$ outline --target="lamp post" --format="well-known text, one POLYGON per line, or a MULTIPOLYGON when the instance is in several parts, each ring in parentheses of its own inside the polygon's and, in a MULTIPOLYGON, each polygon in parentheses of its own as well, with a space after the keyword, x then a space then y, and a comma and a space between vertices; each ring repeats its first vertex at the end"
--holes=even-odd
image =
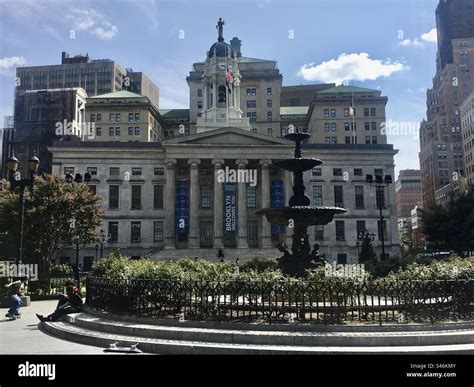
POLYGON ((18 186, 19 192, 19 214, 20 232, 17 258, 15 262, 21 264, 22 260, 23 248, 24 215, 24 204, 25 206, 24 196, 25 188, 27 187, 33 190, 35 177, 41 161, 36 157, 36 151, 28 161, 28 166, 29 178, 22 179, 19 171, 18 170, 19 162, 13 151, 7 161, 7 167, 9 174, 10 187, 13 193, 18 186))
POLYGON ((384 188, 389 186, 392 182, 392 175, 386 175, 384 176, 380 174, 375 175, 375 180, 373 176, 368 174, 366 177, 366 182, 371 186, 376 188, 376 196, 378 204, 379 211, 380 225, 380 234, 382 245, 382 259, 385 259, 385 250, 384 233, 384 229, 383 225, 384 217, 382 212, 384 201, 384 188))

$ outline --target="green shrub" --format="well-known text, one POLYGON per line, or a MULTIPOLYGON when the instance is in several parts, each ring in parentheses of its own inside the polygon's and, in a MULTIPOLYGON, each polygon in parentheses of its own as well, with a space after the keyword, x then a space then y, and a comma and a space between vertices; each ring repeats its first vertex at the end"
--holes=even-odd
POLYGON ((474 262, 457 257, 453 257, 440 261, 436 260, 424 265, 414 262, 408 264, 406 268, 399 269, 388 274, 387 279, 396 280, 445 280, 466 279, 470 279, 474 278, 474 262))
POLYGON ((50 270, 52 275, 57 274, 72 274, 73 272, 73 267, 69 264, 52 264, 50 270))
POLYGON ((276 261, 259 259, 260 258, 255 258, 250 261, 243 264, 240 269, 242 272, 253 271, 259 272, 263 272, 267 270, 278 270, 278 264, 276 261))

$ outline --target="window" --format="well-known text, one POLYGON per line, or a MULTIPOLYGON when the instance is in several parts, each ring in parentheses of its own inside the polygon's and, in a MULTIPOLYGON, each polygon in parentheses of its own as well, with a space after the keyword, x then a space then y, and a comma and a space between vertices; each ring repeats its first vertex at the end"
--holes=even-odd
POLYGON ((331 109, 330 112, 330 116, 333 118, 337 117, 336 116, 336 109, 331 109))
POLYGON ((246 198, 247 204, 247 208, 256 208, 257 204, 257 187, 255 186, 247 185, 246 198))
POLYGON ((357 124, 356 122, 352 122, 351 125, 351 129, 354 131, 358 130, 357 129, 357 124))
POLYGON ((312 176, 321 176, 322 174, 321 168, 313 168, 312 171, 312 176))
POLYGON ((324 116, 325 118, 329 118, 330 117, 330 113, 329 109, 324 109, 324 116))
POLYGON ((113 113, 109 113, 109 122, 115 122, 115 114, 113 113))
POLYGON ((154 185, 153 188, 153 208, 156 209, 163 209, 164 207, 164 186, 162 185, 154 185))
POLYGON ((141 239, 141 222, 131 222, 131 242, 134 243, 139 243, 141 239))
POLYGON ((246 102, 247 108, 256 108, 256 100, 247 100, 246 102))
POLYGON ((141 185, 132 185, 131 188, 131 208, 134 209, 141 209, 141 185))
POLYGON ((96 122, 101 122, 101 115, 102 114, 98 113, 96 115, 96 122))
POLYGON ((249 117, 251 123, 257 122, 256 112, 247 112, 247 117, 249 117))
POLYGON ((154 170, 154 175, 156 176, 160 176, 164 175, 164 168, 162 167, 155 167, 154 170))
POLYGON ((140 167, 133 167, 132 170, 132 175, 137 176, 143 175, 142 174, 142 168, 140 167))
POLYGON ((376 116, 376 108, 371 108, 370 110, 370 114, 372 117, 376 116))
POLYGON ((330 123, 325 123, 324 125, 326 133, 327 131, 328 133, 331 129, 330 123))
POLYGON ((331 144, 337 144, 337 137, 331 137, 331 144))
POLYGON ((131 136, 133 135, 134 129, 133 127, 128 127, 128 135, 131 136))
POLYGON ((201 208, 205 209, 209 209, 211 208, 212 196, 211 186, 209 185, 203 185, 200 187, 201 195, 201 208))
POLYGON ((74 173, 75 168, 73 167, 64 167, 64 174, 69 174, 73 175, 74 173))
POLYGON ((202 97, 202 89, 197 89, 197 95, 198 97, 202 97))
POLYGON ((162 242, 164 239, 164 222, 162 221, 154 221, 153 224, 153 241, 156 242, 162 242))
POLYGON ((119 207, 119 186, 117 185, 110 185, 109 188, 109 209, 118 209, 119 207))
POLYGON ((350 144, 351 142, 351 137, 347 136, 345 138, 345 144, 350 144))
POLYGON ((363 170, 359 168, 355 168, 357 169, 354 169, 354 176, 363 176, 363 170))
POLYGON ((334 186, 334 203, 335 207, 344 207, 343 198, 343 186, 334 186))
POLYGON ((270 111, 268 112, 267 113, 267 120, 268 122, 272 122, 272 112, 270 111))
POLYGON ((347 254, 343 253, 338 253, 337 256, 337 264, 341 264, 343 265, 347 264, 347 254))
POLYGON ((96 115, 94 114, 90 114, 90 120, 91 122, 95 122, 96 120, 96 115))
POLYGON ((344 125, 345 132, 346 131, 350 131, 350 124, 349 122, 345 122, 344 125))
POLYGON ((254 133, 257 133, 257 128, 251 128, 250 131, 254 133))
POLYGON ((114 136, 115 134, 115 128, 111 127, 109 129, 109 136, 114 136))
POLYGON ((336 220, 338 221, 335 221, 336 236, 336 240, 339 241, 344 241, 345 239, 345 228, 344 221, 336 220))
POLYGON ((120 168, 118 167, 110 167, 109 170, 109 175, 112 176, 119 176, 120 174, 120 168))
POLYGON ((364 117, 369 117, 370 115, 370 109, 368 108, 364 108, 364 117))
POLYGON ((372 136, 372 144, 377 144, 377 137, 376 136, 372 136))
POLYGON ((377 130, 377 123, 375 122, 371 122, 371 130, 377 130))
POLYGON ((96 127, 96 136, 100 137, 101 135, 101 127, 96 127))
POLYGON ((365 207, 364 194, 364 187, 362 186, 355 186, 355 208, 358 209, 362 209, 365 207))
POLYGON ((345 108, 344 111, 344 117, 349 117, 349 108, 345 108))
POLYGON ((377 189, 376 192, 376 208, 379 209, 380 207, 385 208, 385 197, 383 189, 377 189))
POLYGON ((137 136, 141 135, 140 134, 140 127, 135 127, 134 134, 137 136))
POLYGON ((334 168, 333 171, 333 176, 342 176, 342 169, 340 168, 334 168))
POLYGON ((120 113, 116 113, 115 116, 115 121, 117 122, 121 122, 121 115, 120 113))
POLYGON ((247 88, 246 91, 246 95, 249 96, 256 96, 256 88, 247 88))
POLYGON ((87 173, 91 174, 92 175, 97 175, 97 167, 87 167, 87 173))
POLYGON ((134 121, 134 113, 129 113, 128 116, 128 120, 130 121, 134 121))
POLYGON ((267 107, 270 107, 271 109, 272 105, 272 99, 267 99, 267 107))
POLYGON ((314 185, 313 188, 313 205, 316 206, 322 206, 323 204, 322 190, 322 186, 318 185, 314 185))
POLYGON ((365 136, 365 142, 366 144, 370 144, 371 142, 371 137, 369 136, 365 136))
POLYGON ((385 220, 384 220, 382 224, 383 228, 383 230, 381 229, 381 225, 380 221, 377 221, 378 229, 378 240, 382 240, 382 230, 383 232, 383 241, 388 240, 387 229, 387 224, 385 220))
POLYGON ((197 104, 198 109, 202 109, 203 106, 202 101, 198 101, 197 104))
POLYGON ((118 242, 118 229, 119 223, 115 221, 113 222, 108 222, 108 242, 110 243, 114 243, 118 242))
POLYGON ((363 220, 358 220, 357 219, 356 224, 357 239, 360 240, 361 240, 364 233, 366 229, 366 222, 363 220))
POLYGON ((140 113, 135 113, 135 118, 134 116, 135 120, 135 121, 139 121, 140 119, 140 113))
POLYGON ((365 122, 364 124, 365 130, 370 130, 370 122, 365 122))
POLYGON ((115 130, 115 134, 116 136, 120 136, 120 127, 116 127, 115 130))
POLYGON ((272 89, 273 88, 269 87, 267 89, 267 95, 272 95, 272 89))
POLYGON ((272 128, 267 128, 267 134, 270 136, 274 135, 273 134, 272 128))
POLYGON ((336 131, 337 127, 336 123, 331 123, 331 131, 336 131))
POLYGON ((287 134, 287 128, 281 128, 280 131, 280 135, 281 137, 285 137, 287 134))
POLYGON ((323 241, 324 239, 324 226, 320 225, 316 226, 314 226, 314 229, 315 241, 323 241))

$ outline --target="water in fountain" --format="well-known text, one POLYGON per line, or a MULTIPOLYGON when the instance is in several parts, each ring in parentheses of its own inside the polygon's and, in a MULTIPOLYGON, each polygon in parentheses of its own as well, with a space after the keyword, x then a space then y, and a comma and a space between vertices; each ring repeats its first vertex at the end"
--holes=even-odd
POLYGON ((288 225, 290 220, 293 220, 294 229, 291 253, 285 244, 281 244, 277 247, 284 255, 278 259, 279 265, 283 273, 294 276, 304 276, 307 269, 311 269, 324 262, 319 253, 319 246, 315 244, 312 252, 309 242, 307 231, 308 226, 321 225, 325 225, 333 220, 334 215, 347 212, 344 208, 334 207, 322 207, 310 206, 310 201, 309 197, 305 195, 305 188, 303 180, 303 172, 310 170, 314 167, 323 164, 322 160, 317 159, 301 157, 301 143, 310 137, 309 134, 296 131, 285 136, 285 138, 295 142, 295 149, 294 158, 278 161, 274 164, 293 173, 294 177, 293 195, 289 200, 289 206, 281 208, 267 208, 256 211, 256 214, 265 216, 270 223, 277 224, 288 225))

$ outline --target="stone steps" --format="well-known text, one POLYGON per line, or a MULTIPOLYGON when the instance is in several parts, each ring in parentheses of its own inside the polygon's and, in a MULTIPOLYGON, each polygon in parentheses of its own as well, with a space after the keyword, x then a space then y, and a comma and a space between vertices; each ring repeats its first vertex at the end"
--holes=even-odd
MULTIPOLYGON (((224 249, 225 261, 228 262, 234 263, 236 258, 239 258, 240 265, 255 258, 274 260, 282 255, 276 248, 258 249, 248 248, 244 249, 228 248, 224 249)), ((150 256, 149 259, 170 260, 176 260, 184 258, 190 258, 192 259, 196 257, 209 260, 214 262, 218 262, 217 255, 217 249, 201 249, 168 249, 162 250, 150 256)))
POLYGON ((110 343, 119 342, 120 347, 140 343, 139 348, 146 352, 165 354, 288 354, 347 353, 359 354, 368 353, 405 353, 409 354, 422 353, 474 353, 474 325, 457 329, 410 331, 393 331, 382 329, 375 331, 328 331, 280 330, 275 326, 273 330, 261 329, 238 329, 241 325, 235 324, 235 329, 223 328, 212 328, 189 325, 176 325, 146 324, 134 322, 120 321, 95 316, 83 313, 68 316, 64 321, 40 323, 41 329, 53 335, 72 341, 106 348, 110 343))

